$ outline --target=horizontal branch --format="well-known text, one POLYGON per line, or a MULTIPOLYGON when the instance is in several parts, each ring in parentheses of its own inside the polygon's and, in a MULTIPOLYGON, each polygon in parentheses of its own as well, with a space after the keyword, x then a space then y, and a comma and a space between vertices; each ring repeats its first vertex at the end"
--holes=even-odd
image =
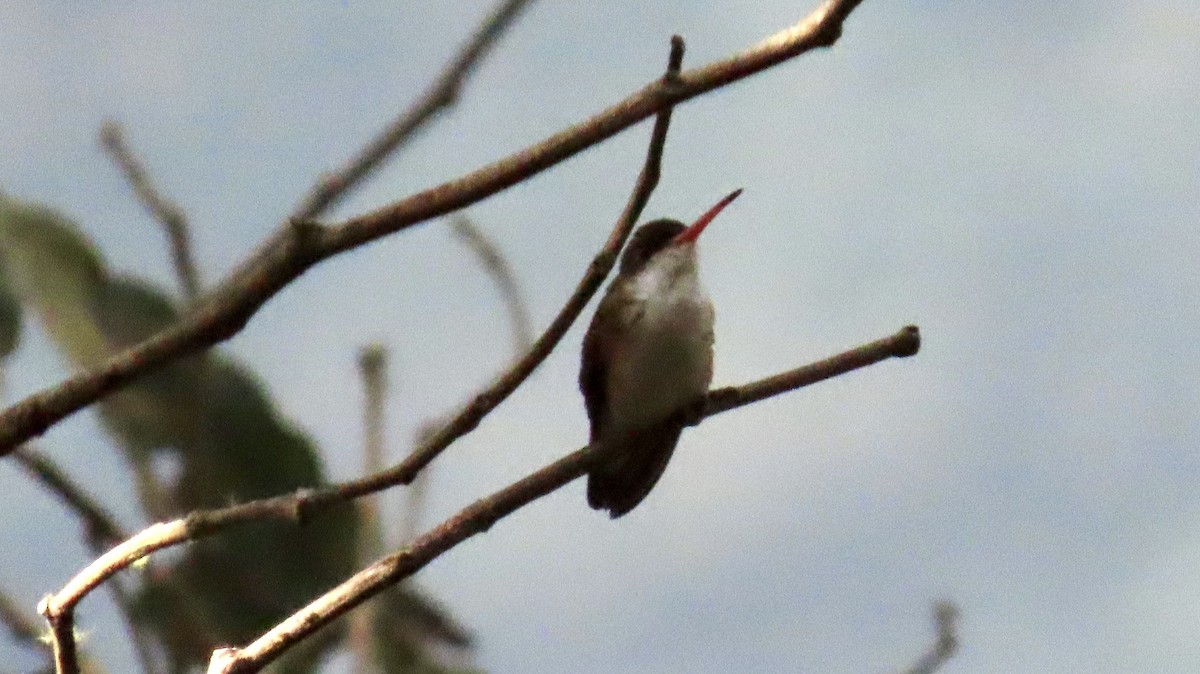
MULTIPOLYGON (((595 443, 571 453, 500 490, 476 501, 397 552, 370 565, 297 612, 244 648, 224 648, 214 652, 208 674, 244 674, 258 671, 293 645, 365 601, 410 576, 442 554, 472 536, 487 530, 503 517, 584 475, 605 449, 601 443, 595 443)), ((747 405, 891 358, 912 356, 918 351, 920 342, 918 328, 909 325, 895 334, 827 359, 771 377, 740 386, 716 389, 689 406, 699 412, 693 423, 713 415, 747 405)))
POLYGON ((207 348, 238 333, 265 302, 315 264, 341 252, 471 204, 529 178, 667 108, 763 70, 815 48, 832 45, 840 35, 843 20, 862 0, 827 0, 814 14, 741 54, 652 83, 608 109, 533 146, 462 177, 421 192, 386 207, 328 228, 303 220, 293 220, 282 227, 230 277, 173 326, 116 355, 94 369, 76 375, 55 386, 25 398, 0 414, 0 456, 72 413, 126 385, 139 376, 180 357, 207 348))

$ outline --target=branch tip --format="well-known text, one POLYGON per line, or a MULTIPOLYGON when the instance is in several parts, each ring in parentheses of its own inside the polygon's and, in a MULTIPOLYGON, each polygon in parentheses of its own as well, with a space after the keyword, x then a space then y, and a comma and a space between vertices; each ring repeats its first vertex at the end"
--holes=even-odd
POLYGON ((370 373, 378 373, 384 365, 387 357, 387 346, 377 342, 365 346, 360 349, 358 362, 360 370, 365 374, 370 373))
POLYGON ((957 605, 950 601, 942 600, 934 603, 934 615, 936 631, 934 643, 917 660, 914 664, 904 670, 904 674, 933 674, 941 669, 944 664, 957 653, 959 642, 957 631, 957 623, 960 613, 957 605))
POLYGON ((685 42, 682 36, 675 34, 670 39, 670 51, 668 65, 665 79, 672 79, 679 75, 682 67, 682 63, 685 51, 685 42))
POLYGON ((907 325, 896 335, 895 346, 893 356, 902 358, 912 356, 918 353, 921 345, 921 338, 918 326, 914 325, 907 325))
POLYGON ((111 149, 121 141, 121 128, 118 122, 112 119, 106 119, 101 122, 99 133, 99 138, 103 146, 111 149))

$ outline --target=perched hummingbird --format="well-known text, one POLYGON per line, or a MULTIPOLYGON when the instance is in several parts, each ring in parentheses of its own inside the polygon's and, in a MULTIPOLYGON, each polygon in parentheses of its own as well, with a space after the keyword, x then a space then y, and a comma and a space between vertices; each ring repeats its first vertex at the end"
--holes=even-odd
POLYGON ((587 498, 591 508, 608 511, 612 519, 626 514, 643 500, 662 475, 683 429, 682 424, 663 427, 661 422, 708 390, 712 378, 714 309, 698 278, 696 240, 715 216, 741 193, 740 188, 724 198, 688 227, 670 218, 647 222, 635 231, 621 258, 619 271, 605 294, 584 337, 579 381, 590 422, 590 442, 607 441, 606 453, 588 474, 587 498))

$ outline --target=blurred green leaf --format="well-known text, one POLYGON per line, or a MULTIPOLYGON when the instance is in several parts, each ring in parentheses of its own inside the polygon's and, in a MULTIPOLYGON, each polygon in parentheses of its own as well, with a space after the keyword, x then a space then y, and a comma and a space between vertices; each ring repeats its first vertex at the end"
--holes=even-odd
POLYGON ((21 328, 21 309, 20 304, 10 288, 7 275, 2 264, 0 264, 0 359, 4 358, 11 354, 19 344, 21 328))
POLYGON ((412 583, 405 583, 386 592, 377 599, 378 609, 375 615, 374 636, 374 652, 379 670, 385 674, 403 674, 410 673, 433 674, 469 673, 480 671, 445 662, 445 654, 468 649, 472 643, 472 637, 466 628, 460 625, 436 602, 415 588, 412 583))
MULTIPOLYGON (((130 386, 104 399, 99 406, 104 423, 136 461, 143 461, 145 453, 162 448, 184 449, 192 445, 198 430, 196 424, 197 414, 204 403, 204 392, 201 386, 207 379, 207 354, 187 357, 146 374, 130 386)), ((109 276, 96 292, 92 308, 92 319, 104 339, 110 354, 118 352, 143 340, 174 322, 179 317, 171 300, 145 282, 131 278, 109 276)), ((154 512, 154 516, 165 516, 170 513, 154 512)))
POLYGON ((59 347, 75 363, 86 366, 99 362, 109 352, 91 315, 95 295, 105 281, 103 266, 98 254, 68 219, 49 209, 22 203, 0 195, 0 255, 11 292, 28 309, 35 311, 59 347))
MULTIPOLYGON (((159 520, 196 510, 327 485, 328 481, 313 441, 279 414, 261 382, 250 371, 216 351, 206 351, 151 372, 100 403, 101 419, 130 459, 148 519, 159 520), (153 466, 164 459, 177 465, 169 484, 155 478, 153 466)), ((155 635, 177 672, 203 667, 214 645, 248 642, 354 572, 360 522, 353 504, 344 504, 299 527, 266 522, 236 528, 187 546, 168 568, 160 564, 144 584, 135 609, 141 626, 155 635)), ((15 347, 21 307, 37 316, 55 345, 76 367, 87 368, 172 324, 181 315, 174 299, 144 280, 109 273, 99 253, 68 218, 52 210, 0 197, 0 347, 15 347)), ((413 657, 389 664, 385 671, 439 671, 424 652, 433 643, 461 650, 469 640, 440 607, 406 589, 388 595, 380 612, 379 638, 413 657)), ((308 674, 342 639, 345 627, 338 623, 288 656, 279 668, 291 674, 308 674)))

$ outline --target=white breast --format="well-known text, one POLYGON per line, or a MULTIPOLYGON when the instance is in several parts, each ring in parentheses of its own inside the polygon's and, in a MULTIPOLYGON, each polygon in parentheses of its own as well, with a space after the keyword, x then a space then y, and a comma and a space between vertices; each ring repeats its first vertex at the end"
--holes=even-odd
POLYGON ((638 277, 633 290, 634 301, 625 309, 627 313, 622 322, 627 328, 620 354, 611 365, 607 383, 610 412, 608 428, 612 431, 631 430, 658 422, 706 391, 711 381, 714 312, 710 301, 700 284, 696 271, 695 246, 675 246, 656 255, 638 277))

